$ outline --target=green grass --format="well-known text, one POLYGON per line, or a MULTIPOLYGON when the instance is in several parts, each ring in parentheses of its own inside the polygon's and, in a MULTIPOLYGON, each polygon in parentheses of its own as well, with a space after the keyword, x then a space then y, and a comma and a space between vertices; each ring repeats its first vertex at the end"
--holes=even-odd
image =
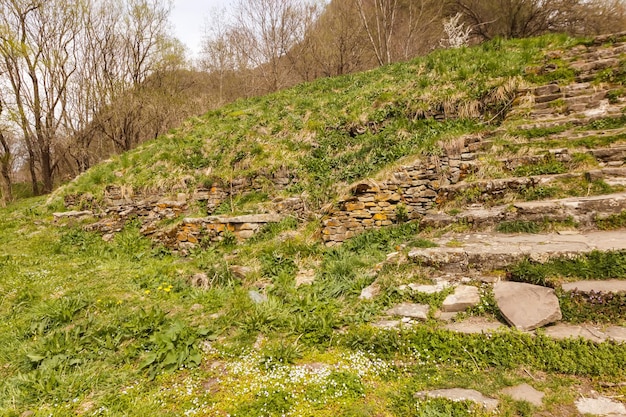
POLYGON ((540 221, 524 221, 520 220, 512 221, 504 221, 497 224, 495 228, 497 232, 506 233, 524 233, 535 234, 544 232, 572 228, 574 228, 578 225, 571 218, 564 221, 557 221, 546 218, 540 221))
POLYGON ((621 213, 615 214, 605 217, 599 218, 599 217, 595 219, 596 226, 601 230, 614 230, 619 229, 626 228, 626 211, 622 211, 621 213))
MULTIPOLYGON (((219 182, 227 184, 237 178, 264 179, 279 169, 285 168, 298 178, 298 183, 284 192, 294 195, 306 190, 313 205, 324 205, 346 184, 373 175, 403 158, 432 149, 440 139, 484 130, 486 121, 499 122, 498 116, 508 104, 527 65, 542 60, 544 48, 570 47, 580 41, 561 36, 547 36, 534 39, 503 41, 496 48, 491 42, 478 47, 435 51, 428 56, 363 73, 319 80, 266 96, 242 100, 188 121, 183 126, 156 140, 142 145, 137 149, 98 166, 68 186, 63 193, 90 192, 101 198, 104 187, 112 183, 128 185, 137 190, 159 190, 166 193, 173 188, 180 190, 181 179, 186 178, 187 188, 219 182), (425 116, 445 108, 451 117, 442 123, 425 116)), ((270 181, 261 180, 262 191, 271 197, 276 194, 270 181)))
POLYGON ((510 267, 508 273, 512 280, 542 285, 554 286, 562 279, 572 280, 583 279, 587 280, 592 279, 596 280, 613 279, 626 279, 626 251, 611 251, 607 252, 593 251, 588 254, 582 255, 573 259, 565 257, 552 260, 545 263, 538 263, 526 260, 510 267))
MULTIPOLYGON (((62 190, 50 206, 41 198, 21 200, 0 213, 0 415, 19 416, 30 410, 36 415, 169 416, 193 415, 270 416, 489 416, 487 412, 471 403, 415 399, 418 391, 447 387, 473 388, 502 401, 498 416, 533 415, 540 411, 501 396, 500 389, 526 381, 547 392, 543 413, 571 411, 578 394, 591 386, 609 395, 623 395, 619 387, 600 387, 599 382, 619 382, 625 371, 624 348, 614 343, 594 344, 580 340, 557 341, 514 331, 485 335, 462 335, 443 330, 433 315, 453 289, 425 295, 401 289, 402 284, 431 282, 432 274, 405 260, 410 248, 435 246, 415 221, 357 235, 339 247, 325 248, 319 241, 319 220, 304 221, 289 217, 263 228, 255 237, 241 244, 232 239, 191 249, 185 257, 141 235, 139 221, 131 221, 108 243, 98 234, 84 231, 79 222, 53 223, 51 212, 62 209, 63 194, 90 192, 101 202, 105 186, 115 184, 172 194, 246 178, 254 182, 256 190, 234 196, 217 209, 217 213, 253 213, 276 197, 307 196, 310 209, 328 203, 350 182, 374 176, 423 153, 439 155, 438 141, 488 131, 500 122, 499 113, 507 105, 520 78, 545 82, 524 70, 543 61, 544 48, 566 48, 580 42, 560 35, 532 39, 489 42, 477 47, 435 52, 429 56, 363 73, 306 84, 268 96, 243 100, 188 121, 176 131, 98 166, 62 190), (386 317, 387 309, 403 301, 430 305, 430 318, 411 329, 381 331, 370 325, 386 317), (282 191, 273 186, 272 174, 285 167, 297 181, 282 191), (358 298, 362 289, 376 281, 381 293, 371 301, 358 298), (439 123, 426 115, 446 108, 455 116, 439 123), (304 272, 315 276, 313 284, 296 287, 296 279, 304 272), (206 289, 190 285, 192 276, 206 274, 206 289), (246 267, 246 274, 237 274, 235 266, 246 267), (400 252, 388 262, 390 252, 400 252)), ((576 259, 560 259, 541 265, 526 261, 507 271, 516 280, 553 285, 565 279, 626 277, 623 252, 595 253, 576 259)), ((558 294, 567 322, 623 323, 623 297, 588 299, 578 294, 558 294)), ((519 197, 531 199, 613 191, 603 182, 588 182, 583 176, 523 191, 519 197)), ((463 314, 499 316, 492 295, 483 289, 483 303, 463 314)), ((511 222, 498 225, 503 232, 533 232, 531 223, 511 222)), ((621 227, 621 215, 597 221, 608 228, 621 227)), ((564 83, 571 74, 562 71, 550 76, 564 83)), ((536 138, 558 132, 537 131, 526 134, 536 138)), ((540 228, 572 226, 547 222, 540 228)), ((531 169, 548 171, 561 168, 555 165, 531 169)))

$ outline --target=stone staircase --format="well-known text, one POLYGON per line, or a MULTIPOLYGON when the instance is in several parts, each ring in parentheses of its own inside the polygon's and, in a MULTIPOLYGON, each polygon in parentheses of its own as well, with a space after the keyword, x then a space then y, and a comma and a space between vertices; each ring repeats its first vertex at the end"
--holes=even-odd
MULTIPOLYGON (((626 184, 626 114, 626 98, 622 96, 622 85, 611 80, 626 70, 621 56, 626 53, 626 43, 618 42, 608 45, 597 41, 589 45, 552 53, 547 57, 568 67, 575 75, 573 81, 534 86, 520 90, 514 106, 501 126, 490 132, 462 137, 441 145, 442 154, 425 156, 414 163, 402 166, 385 179, 377 181, 369 180, 353 185, 350 195, 337 202, 324 218, 322 224, 322 238, 327 246, 334 246, 368 229, 384 227, 407 220, 418 220, 426 227, 441 227, 457 222, 470 223, 474 228, 493 227, 503 221, 564 221, 569 219, 585 229, 595 229, 595 219, 622 212, 626 209, 621 192, 626 184), (544 192, 548 189, 561 191, 559 200, 544 192), (543 203, 527 203, 523 200, 549 198, 543 203), (448 214, 458 211, 462 214, 448 214)), ((542 71, 556 71, 549 62, 542 71)))

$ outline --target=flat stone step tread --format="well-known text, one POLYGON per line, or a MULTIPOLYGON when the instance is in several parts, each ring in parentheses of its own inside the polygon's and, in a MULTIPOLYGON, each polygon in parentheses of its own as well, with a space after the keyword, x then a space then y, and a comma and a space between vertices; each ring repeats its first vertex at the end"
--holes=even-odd
POLYGON ((563 290, 568 292, 575 291, 585 293, 615 293, 626 292, 626 280, 613 279, 609 280, 586 280, 574 282, 563 283, 561 287, 563 290))
POLYGON ((442 389, 427 391, 421 391, 415 394, 415 398, 443 398, 452 401, 470 401, 478 404, 484 407, 488 411, 494 411, 499 406, 499 400, 486 396, 475 390, 460 388, 449 388, 447 389, 442 389))
POLYGON ((566 323, 558 323, 554 325, 541 329, 547 337, 560 340, 581 338, 587 340, 597 343, 612 341, 618 343, 626 343, 626 327, 611 325, 603 328, 592 324, 580 324, 578 325, 566 323))
POLYGON ((575 403, 578 412, 582 415, 617 417, 626 417, 626 404, 611 398, 600 396, 596 398, 592 398, 580 397, 575 403))
POLYGON ((565 180, 579 178, 583 175, 591 181, 598 180, 603 180, 609 185, 622 185, 622 181, 626 176, 626 169, 618 167, 608 167, 589 171, 572 171, 561 174, 551 174, 531 176, 525 176, 479 180, 470 182, 464 181, 454 184, 441 187, 438 192, 439 196, 445 200, 449 200, 459 194, 471 189, 488 192, 492 195, 496 195, 499 192, 522 190, 539 185, 546 185, 561 180, 565 180))
MULTIPOLYGON (((626 133, 626 128, 617 128, 615 129, 593 130, 578 131, 574 130, 569 130, 555 134, 548 135, 547 137, 551 139, 568 139, 572 140, 583 139, 591 137, 595 137, 604 136, 608 137, 615 136, 626 133)), ((545 138, 534 138, 531 140, 545 140, 545 138)))
POLYGON ((590 226, 595 218, 620 213, 626 209, 626 192, 584 197, 572 197, 568 198, 525 202, 519 202, 487 208, 480 206, 468 209, 455 215, 450 215, 440 212, 426 214, 420 221, 424 227, 441 227, 460 222, 470 224, 475 227, 488 227, 504 221, 520 220, 529 221, 542 221, 547 218, 557 221, 563 221, 572 219, 584 226, 590 226))
POLYGON ((619 117, 623 115, 622 110, 623 104, 612 105, 605 101, 603 101, 600 107, 581 112, 576 112, 565 116, 561 115, 550 117, 537 118, 533 121, 522 125, 516 126, 516 130, 526 130, 546 128, 552 128, 567 125, 569 124, 573 126, 583 126, 604 118, 619 117))
POLYGON ((623 231, 592 231, 578 234, 521 234, 513 235, 497 233, 475 233, 465 234, 451 233, 433 241, 439 247, 411 250, 408 255, 410 259, 423 265, 436 267, 446 271, 460 272, 501 270, 512 264, 527 258, 540 262, 545 262, 553 258, 586 254, 594 250, 606 251, 615 250, 626 250, 626 241, 623 231))
POLYGON ((489 319, 484 317, 477 316, 475 317, 470 317, 465 320, 446 324, 444 328, 451 331, 467 334, 491 334, 500 331, 508 331, 510 328, 496 320, 489 319))

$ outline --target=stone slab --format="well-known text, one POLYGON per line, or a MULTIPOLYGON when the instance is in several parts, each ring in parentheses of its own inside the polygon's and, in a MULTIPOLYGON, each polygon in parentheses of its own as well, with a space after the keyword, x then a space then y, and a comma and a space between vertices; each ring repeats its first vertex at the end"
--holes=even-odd
POLYGON ((480 303, 480 297, 479 290, 476 286, 461 285, 456 288, 454 293, 447 296, 442 305, 441 310, 444 312, 458 312, 465 311, 467 308, 472 307, 480 303))
POLYGON ((475 390, 458 388, 454 388, 450 389, 443 389, 419 392, 415 394, 415 398, 444 398, 453 401, 470 401, 482 405, 486 410, 491 411, 495 410, 499 406, 499 401, 496 399, 488 397, 475 390))
POLYGON ((416 304, 412 303, 402 303, 388 310, 386 314, 392 315, 413 318, 423 320, 427 320, 430 308, 429 305, 416 304))
POLYGON ((446 329, 460 333, 471 334, 490 334, 507 328, 499 322, 482 317, 471 317, 460 322, 450 323, 445 326, 446 329))
POLYGON ((562 289, 568 292, 576 290, 577 292, 589 293, 593 292, 598 293, 611 293, 626 292, 626 280, 588 280, 562 284, 562 289))
POLYGON ((616 326, 611 326, 604 330, 604 332, 607 336, 607 338, 616 342, 621 343, 626 343, 626 327, 616 326))
POLYGON ((507 395, 517 401, 525 401, 537 407, 541 407, 542 405, 545 394, 538 390, 528 384, 523 384, 512 387, 508 387, 500 391, 502 394, 507 395))
POLYGON ((402 325, 402 321, 398 320, 381 320, 370 324, 373 326, 378 328, 387 330, 400 328, 402 325))
POLYGON ((497 305, 507 322, 518 329, 524 331, 532 330, 561 320, 562 316, 558 300, 553 289, 549 288, 525 283, 501 281, 494 285, 494 294, 497 305))
POLYGON ((414 249, 409 254, 410 259, 423 265, 437 267, 445 270, 466 272, 472 270, 486 271, 498 269, 502 269, 508 265, 527 258, 540 262, 545 262, 555 257, 572 256, 588 253, 594 250, 606 251, 626 249, 626 242, 623 231, 593 231, 574 235, 561 235, 556 233, 544 234, 520 234, 512 235, 492 233, 449 234, 433 242, 440 246, 434 248, 420 249, 414 249))
POLYGON ((546 336, 560 340, 572 338, 581 338, 598 343, 605 341, 607 337, 600 329, 589 325, 575 325, 564 323, 559 323, 555 325, 547 327, 544 330, 546 336))
POLYGON ((582 414, 588 414, 597 416, 626 415, 626 407, 623 403, 604 397, 600 397, 598 398, 580 398, 575 403, 577 410, 582 414))
POLYGON ((379 283, 375 282, 370 285, 362 289, 359 299, 367 300, 371 300, 380 294, 380 288, 379 283))

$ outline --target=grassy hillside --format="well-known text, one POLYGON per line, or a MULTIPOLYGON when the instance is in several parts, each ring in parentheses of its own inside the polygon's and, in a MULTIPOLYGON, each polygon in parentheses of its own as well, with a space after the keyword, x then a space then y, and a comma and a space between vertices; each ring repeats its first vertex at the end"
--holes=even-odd
MULTIPOLYGON (((489 416, 572 415, 576 396, 594 389, 615 397, 626 394, 623 382, 626 347, 614 342, 593 343, 582 339, 559 340, 512 330, 491 335, 455 333, 444 329, 433 313, 453 290, 449 287, 434 295, 405 290, 408 283, 427 284, 436 271, 395 259, 411 249, 436 246, 432 241, 446 231, 470 232, 467 224, 454 224, 443 231, 409 222, 359 235, 336 248, 325 248, 319 240, 319 221, 299 222, 291 218, 269 225, 243 244, 229 238, 212 245, 198 245, 183 257, 141 235, 139 221, 131 221, 109 241, 82 227, 91 220, 52 221, 52 212, 60 208, 63 195, 89 192, 101 200, 105 186, 117 184, 167 195, 223 181, 289 168, 300 180, 281 192, 268 185, 261 198, 247 200, 250 206, 275 196, 306 194, 315 208, 333 200, 351 181, 383 174, 404 160, 440 152, 441 143, 465 134, 494 130, 514 98, 515 89, 526 84, 573 80, 574 74, 566 68, 545 74, 533 70, 543 64, 547 51, 573 47, 586 41, 555 36, 534 39, 490 42, 474 48, 437 51, 424 58, 342 78, 326 79, 267 96, 238 102, 189 121, 175 131, 98 166, 61 189, 48 205, 43 198, 24 200, 0 212, 0 415, 13 416, 375 416, 489 416), (501 389, 527 381, 547 394, 542 408, 501 395, 497 413, 468 402, 416 399, 415 393, 425 389, 462 386, 496 397, 501 389), (403 301, 430 305, 429 318, 417 326, 383 330, 370 325, 385 316, 385 311, 403 301), (359 299, 360 292, 376 280, 381 294, 371 300, 359 299), (312 285, 296 285, 306 278, 314 278, 312 285)), ((626 265, 626 253, 618 251, 555 262, 544 270, 527 261, 495 273, 522 280, 571 281, 590 274, 606 277, 607 265, 626 265)), ((625 325, 624 294, 593 304, 594 322, 625 325)), ((558 293, 568 324, 588 321, 588 300, 558 293)), ((501 319, 488 286, 472 281, 481 290, 481 303, 459 316, 501 319)), ((626 279, 626 268, 611 267, 611 278, 626 279)), ((608 228, 622 228, 624 216, 606 220, 608 228)), ((506 125, 511 132, 525 123, 522 116, 506 125)), ((496 139, 501 146, 516 144, 505 135, 496 139)))
POLYGON ((509 104, 515 89, 527 81, 540 81, 541 76, 524 72, 527 67, 541 63, 545 50, 572 46, 581 41, 564 37, 550 36, 541 38, 502 42, 498 40, 477 47, 437 51, 424 58, 349 76, 324 79, 266 96, 237 102, 189 121, 171 133, 95 168, 67 187, 64 192, 90 192, 98 195, 106 184, 122 184, 151 191, 170 192, 200 185, 271 172, 283 167, 288 168, 301 179, 297 187, 286 190, 287 195, 307 191, 315 202, 327 202, 345 184, 373 175, 404 157, 431 150, 439 140, 451 139, 463 133, 480 131, 497 122, 501 111, 509 104), (446 115, 446 121, 434 121, 432 114, 446 115))

